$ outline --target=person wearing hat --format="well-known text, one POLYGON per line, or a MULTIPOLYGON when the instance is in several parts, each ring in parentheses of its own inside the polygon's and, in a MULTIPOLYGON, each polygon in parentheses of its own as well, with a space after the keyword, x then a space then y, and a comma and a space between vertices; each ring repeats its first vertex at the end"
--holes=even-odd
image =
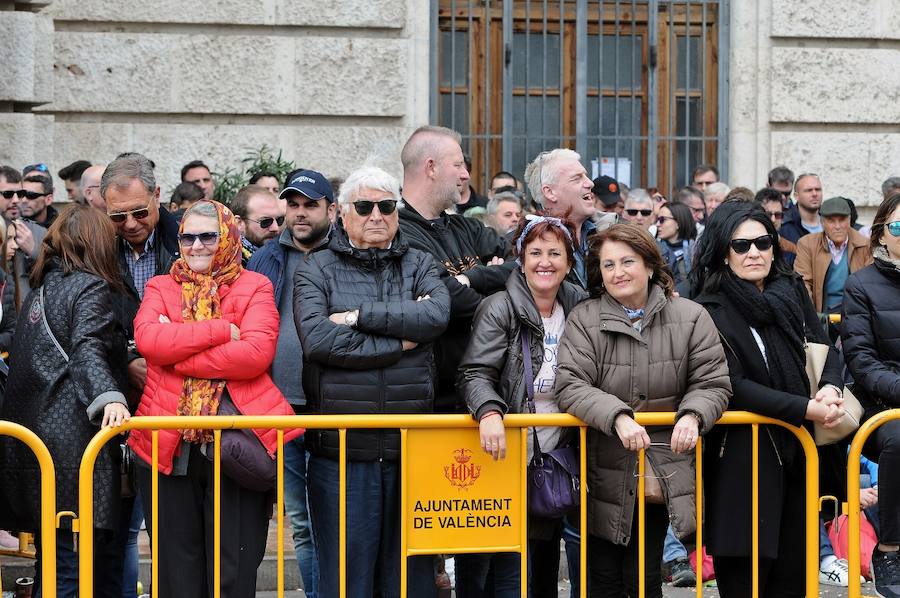
POLYGON ((824 231, 803 236, 797 243, 797 255, 794 265, 795 271, 801 275, 817 311, 821 313, 840 313, 843 296, 844 286, 849 275, 873 262, 867 238, 851 227, 851 209, 847 199, 840 197, 833 197, 823 202, 819 211, 824 231))
MULTIPOLYGON (((307 400, 300 382, 303 359, 301 346, 294 320, 293 305, 294 271, 312 253, 327 247, 335 220, 336 210, 332 186, 324 175, 313 170, 299 169, 289 174, 278 198, 286 201, 284 227, 278 236, 266 242, 250 259, 247 269, 266 275, 273 284, 275 299, 280 317, 276 353, 271 372, 274 383, 299 415, 306 412, 307 400)), ((285 506, 291 522, 298 565, 307 596, 317 597, 318 570, 307 506, 306 448, 302 436, 285 444, 285 506)))
POLYGON ((619 183, 613 178, 605 175, 594 179, 592 191, 595 197, 594 204, 598 211, 610 213, 615 213, 620 216, 624 208, 624 202, 621 196, 619 183))

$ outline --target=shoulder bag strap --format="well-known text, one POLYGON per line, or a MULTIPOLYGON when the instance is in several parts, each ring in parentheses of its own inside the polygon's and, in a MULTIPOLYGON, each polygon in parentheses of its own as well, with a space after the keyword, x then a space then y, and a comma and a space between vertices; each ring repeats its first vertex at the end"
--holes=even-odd
POLYGON ((51 329, 46 316, 44 297, 44 285, 42 285, 39 290, 39 299, 42 322, 47 333, 53 343, 63 358, 68 363, 69 361, 69 357, 60 344, 51 329))
MULTIPOLYGON (((532 360, 530 348, 530 332, 526 325, 520 325, 520 338, 523 354, 523 362, 525 373, 525 378, 527 397, 527 410, 532 414, 536 413, 534 398, 534 376, 532 366, 532 360)), ((532 427, 533 443, 533 460, 541 461, 541 451, 536 429, 536 427, 532 427)))

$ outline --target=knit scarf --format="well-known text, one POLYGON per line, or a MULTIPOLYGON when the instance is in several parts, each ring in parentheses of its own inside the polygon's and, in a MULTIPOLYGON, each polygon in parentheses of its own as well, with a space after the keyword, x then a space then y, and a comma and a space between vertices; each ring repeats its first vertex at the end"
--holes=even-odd
POLYGON ((760 292, 756 286, 730 273, 723 280, 722 289, 742 316, 760 335, 765 346, 768 368, 773 387, 778 390, 805 397, 809 396, 809 382, 805 374, 805 326, 799 286, 789 276, 781 276, 766 284, 764 291, 760 292))
MULTIPOLYGON (((198 272, 191 269, 183 256, 176 260, 169 273, 182 287, 182 316, 185 323, 222 318, 219 290, 222 286, 230 285, 242 272, 240 235, 235 217, 229 209, 217 202, 209 201, 215 207, 218 214, 218 224, 219 240, 208 272, 198 272)), ((192 416, 216 415, 226 381, 197 378, 185 376, 177 408, 177 415, 192 416)), ((209 430, 183 429, 181 433, 185 441, 193 443, 204 443, 213 441, 213 432, 209 430)), ((190 216, 182 221, 181 230, 185 222, 190 216)))

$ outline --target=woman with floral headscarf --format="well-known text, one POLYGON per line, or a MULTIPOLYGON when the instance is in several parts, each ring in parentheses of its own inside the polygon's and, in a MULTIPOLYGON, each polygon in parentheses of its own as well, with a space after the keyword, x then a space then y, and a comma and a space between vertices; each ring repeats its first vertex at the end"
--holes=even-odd
MULTIPOLYGON (((556 372, 556 353, 568 313, 587 293, 565 279, 574 262, 572 235, 566 224, 557 218, 538 216, 524 221, 517 234, 516 249, 520 266, 508 278, 505 290, 497 293, 482 302, 474 318, 471 339, 460 365, 458 385, 474 418, 479 422, 482 449, 496 459, 505 457, 506 439, 503 419, 506 413, 528 413, 532 396, 534 411, 541 413, 560 412, 553 389, 556 372), (531 380, 525 365, 525 342, 529 348, 531 380)), ((563 517, 552 519, 530 515, 528 519, 529 597, 543 598, 556 596, 563 517)), ((493 597, 520 596, 519 557, 514 553, 457 555, 457 596, 483 596, 489 569, 493 569, 493 597)), ((571 438, 566 429, 555 427, 538 427, 537 434, 541 452, 548 452, 565 445, 571 438)), ((570 570, 570 578, 577 579, 577 571, 570 570)))
MULTIPOLYGON (((178 237, 182 254, 167 274, 150 279, 134 325, 137 348, 148 364, 147 380, 137 416, 183 416, 216 415, 224 403, 244 415, 293 415, 293 411, 267 374, 275 353, 278 316, 271 283, 264 276, 242 269, 240 257, 240 237, 234 215, 225 206, 213 201, 199 201, 185 212, 178 237)), ((159 431, 158 445, 159 555, 159 596, 213 596, 213 431, 186 429, 159 431)), ((264 555, 272 499, 269 491, 247 488, 223 474, 220 487, 220 515, 221 595, 228 598, 255 596, 256 571, 264 555)), ((145 505, 151 505, 152 436, 149 430, 134 431, 129 442, 137 456, 137 485, 145 505)), ((276 430, 252 431, 273 459, 277 448, 276 430)), ((301 430, 285 432, 285 441, 301 434, 301 430)), ((146 509, 149 526, 151 509, 146 509)))

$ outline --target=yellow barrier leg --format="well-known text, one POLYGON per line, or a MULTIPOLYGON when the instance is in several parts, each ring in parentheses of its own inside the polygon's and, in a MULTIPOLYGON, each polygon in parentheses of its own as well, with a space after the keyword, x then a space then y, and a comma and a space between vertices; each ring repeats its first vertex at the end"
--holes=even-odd
POLYGON ((645 489, 645 450, 641 449, 638 455, 638 533, 638 598, 645 598, 646 587, 645 572, 645 553, 646 549, 645 542, 645 497, 644 493, 645 489))
POLYGON ((702 528, 703 516, 702 447, 702 437, 698 437, 695 449, 695 481, 696 503, 696 542, 695 559, 696 581, 696 598, 702 598, 703 585, 702 572, 702 566, 704 553, 702 528))
POLYGON ((214 519, 213 523, 214 529, 214 569, 213 573, 214 593, 214 598, 220 598, 221 592, 221 551, 220 547, 221 537, 221 439, 221 430, 214 430, 214 496, 213 515, 214 519))
POLYGON ((861 594, 860 573, 861 569, 860 542, 861 513, 859 492, 854 490, 859 485, 860 473, 860 457, 865 438, 858 433, 851 445, 848 459, 848 521, 849 525, 848 534, 848 565, 849 573, 848 594, 849 598, 859 598, 861 594))
POLYGON ((759 551, 759 487, 758 473, 759 457, 758 453, 759 445, 759 428, 758 424, 752 424, 752 487, 751 491, 752 495, 752 549, 751 555, 752 563, 752 594, 753 598, 759 598, 759 565, 758 561, 759 551))
POLYGON ((278 543, 277 554, 277 594, 279 598, 283 598, 284 592, 284 430, 279 429, 277 433, 277 485, 276 489, 277 527, 277 539, 278 543))
POLYGON ((347 430, 343 428, 339 430, 339 598, 346 598, 346 512, 347 508, 346 501, 346 476, 347 472, 346 455, 346 436, 347 430))
MULTIPOLYGON (((520 592, 521 598, 528 598, 528 555, 527 551, 528 539, 528 511, 527 488, 527 450, 522 451, 520 466, 520 495, 525 499, 521 501, 520 520, 521 520, 520 535, 520 592)), ((528 428, 520 428, 520 441, 522 447, 527 447, 528 428)))
POLYGON ((152 537, 151 586, 152 598, 159 598, 159 586, 158 582, 159 576, 159 495, 158 446, 159 434, 157 430, 152 430, 151 498, 152 537))
POLYGON ((407 537, 408 532, 407 523, 408 481, 409 472, 407 455, 408 451, 408 429, 400 429, 401 449, 400 453, 401 481, 400 529, 400 598, 407 598, 408 589, 407 585, 408 567, 408 560, 409 556, 407 553, 408 546, 407 537))

